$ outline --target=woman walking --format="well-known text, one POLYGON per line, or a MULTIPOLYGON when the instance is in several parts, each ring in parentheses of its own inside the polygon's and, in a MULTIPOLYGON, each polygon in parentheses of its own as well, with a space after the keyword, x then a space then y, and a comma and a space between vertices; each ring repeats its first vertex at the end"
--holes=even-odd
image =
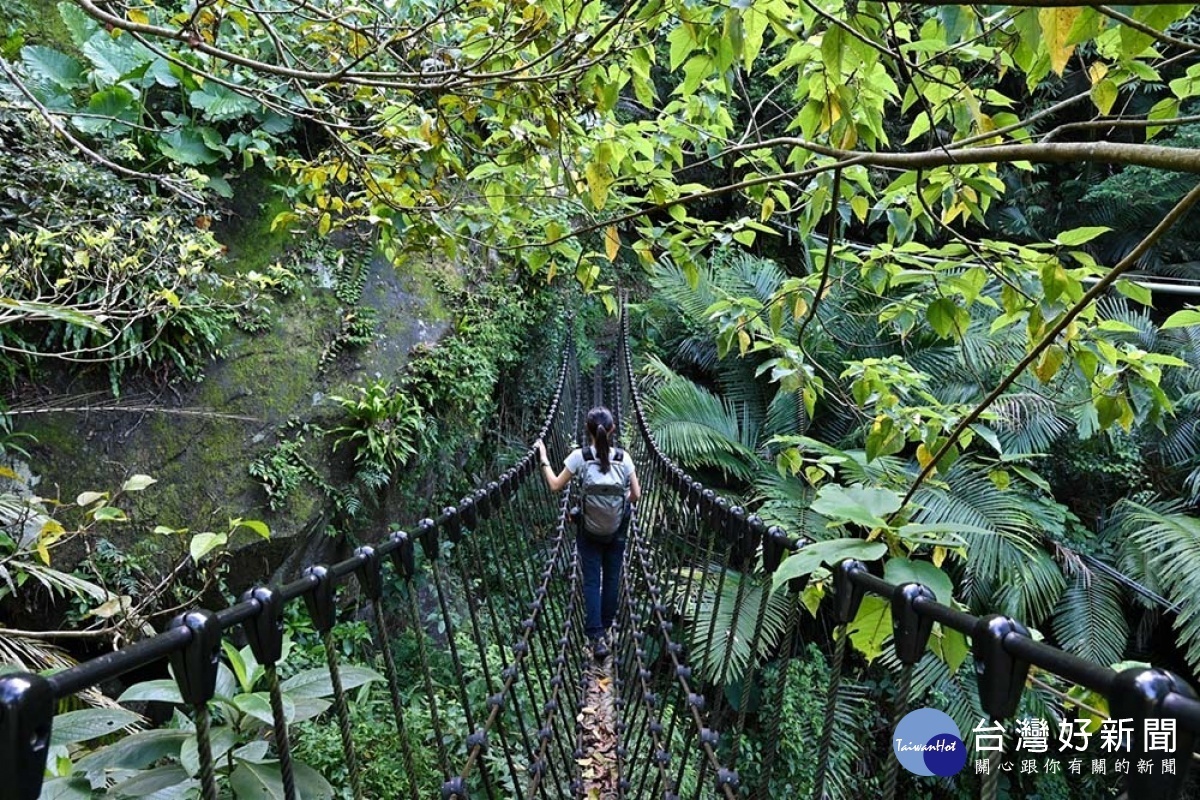
POLYGON ((583 579, 586 631, 595 658, 602 661, 609 653, 606 635, 616 616, 621 570, 632 503, 640 499, 641 491, 634 465, 626 452, 612 445, 616 427, 611 413, 606 407, 596 407, 587 413, 586 424, 591 446, 573 449, 565 461, 564 468, 556 475, 548 459, 544 444, 540 439, 533 444, 540 457, 543 477, 551 491, 560 492, 575 475, 580 477, 581 500, 576 521, 578 526, 576 540, 583 579))

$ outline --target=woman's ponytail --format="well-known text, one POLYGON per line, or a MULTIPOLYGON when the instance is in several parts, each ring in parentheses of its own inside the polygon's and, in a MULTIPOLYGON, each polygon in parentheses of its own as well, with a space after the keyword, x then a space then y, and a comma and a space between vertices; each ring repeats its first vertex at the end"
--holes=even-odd
POLYGON ((610 434, 614 427, 614 421, 611 412, 603 406, 594 408, 588 412, 586 419, 586 427, 594 442, 596 455, 602 473, 608 473, 611 463, 611 449, 610 434))

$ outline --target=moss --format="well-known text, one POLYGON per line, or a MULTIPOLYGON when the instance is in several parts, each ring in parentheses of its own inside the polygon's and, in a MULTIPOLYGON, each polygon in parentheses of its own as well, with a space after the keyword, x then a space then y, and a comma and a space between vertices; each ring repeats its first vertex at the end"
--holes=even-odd
MULTIPOLYGON (((22 7, 22 17, 24 21, 21 26, 24 39, 26 45, 41 45, 51 47, 75 55, 79 55, 78 49, 74 44, 69 30, 63 21, 58 9, 58 0, 16 0, 22 7)), ((0 4, 0 10, 5 10, 4 7, 14 0, 7 0, 0 4)))
POLYGON ((227 269, 243 274, 252 271, 263 273, 280 258, 294 238, 292 230, 286 226, 273 228, 273 222, 278 215, 291 209, 291 205, 278 189, 275 175, 260 164, 250 171, 239 175, 232 183, 233 197, 226 203, 221 217, 214 229, 215 236, 228 248, 227 269))
MULTIPOLYGON (((346 452, 332 452, 328 439, 312 431, 302 435, 290 422, 297 419, 330 428, 337 413, 321 397, 359 385, 378 374, 393 380, 410 360, 414 346, 436 341, 446 329, 451 315, 443 291, 460 300, 466 296, 455 265, 439 261, 402 274, 377 254, 367 264, 361 305, 374 308, 378 321, 375 342, 340 354, 322 368, 319 362, 350 308, 329 289, 315 289, 311 266, 302 262, 295 271, 305 285, 288 296, 268 298, 261 306, 271 319, 264 330, 251 334, 235 330, 220 344, 224 356, 208 365, 203 381, 179 388, 174 399, 163 403, 191 413, 54 414, 31 420, 29 428, 39 436, 31 467, 47 478, 39 491, 51 496, 58 481, 67 499, 84 490, 115 489, 127 473, 149 473, 159 482, 128 500, 133 523, 109 527, 104 534, 125 552, 146 552, 162 566, 175 561, 186 552, 187 535, 171 538, 150 534, 154 525, 224 532, 233 516, 266 521, 278 541, 252 550, 252 559, 268 558, 271 567, 298 545, 284 541, 289 537, 320 533, 330 512, 330 492, 306 482, 274 513, 267 506, 265 493, 248 472, 249 465, 282 436, 305 435, 302 457, 335 492, 354 492, 346 452)), ((222 223, 219 233, 230 249, 230 271, 260 270, 288 255, 285 232, 269 232, 270 219, 285 206, 268 188, 269 175, 263 173, 222 223)), ((417 511, 427 511, 427 492, 416 490, 405 501, 417 511)), ((65 373, 54 383, 64 391, 87 391, 65 373)), ((234 536, 234 547, 258 543, 256 535, 245 530, 234 536)))

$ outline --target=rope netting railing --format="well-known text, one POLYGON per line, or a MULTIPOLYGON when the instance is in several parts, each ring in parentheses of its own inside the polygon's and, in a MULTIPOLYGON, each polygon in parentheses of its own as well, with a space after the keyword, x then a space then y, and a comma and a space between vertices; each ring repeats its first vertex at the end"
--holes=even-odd
MULTIPOLYGON (((263 669, 269 708, 261 758, 278 770, 285 800, 306 800, 302 768, 295 762, 291 703, 283 691, 284 608, 302 599, 320 642, 349 790, 355 800, 367 799, 360 750, 343 674, 349 674, 336 635, 341 606, 352 590, 368 617, 408 780, 389 796, 446 800, 585 797, 585 707, 599 682, 611 685, 615 794, 620 798, 679 800, 766 798, 779 757, 782 700, 801 637, 802 576, 773 592, 773 576, 785 557, 807 544, 704 487, 668 458, 651 433, 633 369, 627 312, 622 304, 621 333, 608 373, 592 376, 590 401, 606 394, 643 487, 626 542, 610 662, 602 669, 589 663, 575 528, 568 520, 572 490, 555 497, 540 475, 534 449, 501 476, 407 532, 398 530, 337 564, 312 566, 290 585, 254 587, 228 609, 187 611, 157 636, 49 676, 20 673, 0 676, 0 800, 33 800, 41 794, 60 700, 151 665, 167 663, 195 734, 196 765, 186 773, 204 800, 218 800, 229 747, 213 748, 226 721, 217 698, 223 641, 247 645, 263 669), (395 636, 403 629, 417 650, 398 665, 395 636)), ((1013 718, 1033 666, 1106 697, 1111 715, 1138 720, 1171 718, 1179 724, 1179 750, 1190 755, 1200 726, 1200 704, 1184 681, 1161 669, 1114 670, 1082 660, 1033 639, 1019 623, 998 615, 979 617, 938 602, 926 586, 884 582, 860 562, 846 561, 834 568, 827 616, 836 625, 823 720, 816 756, 814 797, 828 797, 849 629, 867 594, 889 600, 896 671, 891 706, 893 726, 922 689, 913 670, 925 655, 935 623, 970 637, 980 704, 991 723, 1013 718)), ((540 437, 557 464, 583 439, 583 386, 573 348, 568 346, 540 437)), ((1184 759, 1176 775, 1126 773, 1130 797, 1176 799, 1185 783, 1191 759, 1184 759)), ((898 760, 887 757, 881 787, 886 800, 898 795, 898 760)), ((981 797, 997 797, 1000 770, 982 775, 981 797)))
MULTIPOLYGON (((286 800, 306 800, 300 767, 295 764, 291 700, 281 688, 280 668, 285 647, 284 607, 302 599, 322 647, 332 706, 330 721, 337 725, 348 785, 355 800, 367 800, 359 749, 371 743, 356 740, 336 630, 341 596, 356 587, 359 606, 368 616, 408 779, 392 796, 412 798, 558 798, 568 796, 577 782, 573 753, 584 638, 576 553, 563 518, 570 492, 555 497, 538 474, 538 456, 531 448, 515 466, 434 518, 423 519, 413 532, 393 531, 380 543, 358 547, 350 558, 335 564, 310 566, 298 580, 282 586, 257 586, 220 611, 196 609, 177 616, 163 633, 54 674, 10 673, 0 676, 0 800, 33 800, 62 777, 45 781, 56 716, 64 700, 87 688, 107 684, 133 671, 168 664, 195 733, 196 769, 183 777, 206 800, 227 796, 227 777, 221 772, 229 747, 213 743, 226 724, 216 692, 223 669, 222 641, 248 646, 263 669, 270 720, 260 739, 270 747, 257 758, 281 776, 278 789, 286 800), (395 635, 400 626, 415 640, 416 662, 402 674, 396 660, 395 635), (419 786, 417 763, 433 761, 440 778, 419 786), (454 680, 434 680, 435 660, 454 680), (414 714, 422 718, 421 732, 411 730, 414 714)), ((576 439, 579 414, 579 377, 573 346, 567 347, 540 437, 560 462, 576 439)), ((159 758, 180 758, 180 752, 163 751, 159 758)))
MULTIPOLYGON (((623 303, 614 410, 627 430, 644 491, 633 521, 621 628, 626 639, 618 655, 625 684, 624 731, 649 731, 653 752, 626 758, 622 784, 633 797, 766 797, 777 758, 780 702, 797 640, 804 575, 772 593, 772 577, 786 556, 806 546, 807 540, 765 523, 690 477, 662 451, 651 432, 632 363, 628 315, 623 303), (760 714, 758 737, 766 743, 751 785, 739 773, 742 744, 749 733, 750 696, 768 665, 774 666, 775 684, 762 687, 762 707, 776 713, 760 714)), ((1200 727, 1200 705, 1192 688, 1178 676, 1159 668, 1114 669, 1086 661, 1035 639, 1021 623, 1001 615, 977 616, 936 601, 931 589, 916 583, 894 584, 874 575, 861 561, 845 561, 834 568, 827 611, 835 626, 813 798, 831 797, 830 768, 850 626, 868 594, 888 600, 892 619, 891 647, 898 665, 891 702, 892 728, 908 713, 916 685, 914 669, 927 652, 935 623, 969 638, 980 704, 989 725, 1013 719, 1034 668, 1105 697, 1111 717, 1132 720, 1135 729, 1147 720, 1175 720, 1179 762, 1174 774, 1126 770, 1123 784, 1128 798, 1176 800, 1186 786, 1200 727)), ((1000 785, 999 752, 988 751, 989 769, 981 774, 980 795, 987 800, 997 797, 1000 785)), ((883 760, 882 795, 888 800, 896 798, 900 761, 890 755, 883 760)), ((1133 761, 1145 755, 1142 737, 1130 737, 1128 756, 1133 761)))

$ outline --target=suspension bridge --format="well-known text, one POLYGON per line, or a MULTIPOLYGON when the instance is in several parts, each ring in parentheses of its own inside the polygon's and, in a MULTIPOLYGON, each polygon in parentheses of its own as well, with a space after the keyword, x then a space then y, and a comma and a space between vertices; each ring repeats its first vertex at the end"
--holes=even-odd
MULTIPOLYGON (((789 670, 798 658, 802 580, 791 580, 784 594, 786 629, 782 637, 766 639, 772 575, 787 556, 808 544, 802 536, 770 526, 695 481, 662 452, 650 432, 634 378, 625 313, 620 339, 606 377, 592 381, 590 401, 608 400, 641 478, 643 493, 630 527, 612 655, 603 670, 592 663, 584 632, 580 569, 567 516, 572 492, 551 495, 540 475, 534 450, 478 491, 405 532, 397 531, 336 564, 311 566, 292 584, 255 587, 226 609, 184 612, 160 635, 48 676, 20 673, 0 675, 0 800, 36 800, 42 791, 56 714, 65 698, 156 663, 168 662, 196 733, 197 787, 203 800, 219 800, 210 706, 216 690, 223 640, 246 641, 265 673, 271 720, 270 749, 279 766, 285 800, 302 800, 278 669, 283 653, 285 606, 302 601, 323 644, 336 722, 353 797, 365 800, 361 768, 334 630, 340 593, 354 587, 368 609, 405 765, 415 775, 412 737, 405 734, 414 707, 423 706, 433 727, 428 739, 441 776, 436 785, 405 787, 410 799, 600 797, 593 780, 597 763, 607 774, 606 798, 765 798, 777 757, 780 699, 789 670), (384 613, 384 599, 408 611, 422 666, 419 674, 400 674, 393 657, 393 624, 384 613), (586 713, 603 694, 615 745, 598 754, 586 713), (438 691, 429 664, 431 649, 448 649, 454 677, 450 693, 438 691), (743 768, 745 736, 756 725, 768 746, 751 772, 743 768), (742 697, 710 689, 738 676, 742 697), (761 687, 763 715, 751 710, 750 687, 761 687), (465 663, 459 646, 469 640, 479 663, 465 663), (503 577, 486 565, 507 564, 503 577)), ((1011 721, 1034 668, 1106 697, 1113 718, 1175 720, 1181 761, 1175 774, 1129 772, 1122 777, 1129 798, 1175 800, 1184 792, 1200 726, 1200 702, 1183 680, 1159 668, 1117 671, 1080 659, 1032 638, 1020 622, 998 615, 978 617, 936 601, 931 590, 918 584, 892 585, 855 560, 837 565, 826 612, 834 624, 831 669, 816 765, 815 798, 831 796, 830 773, 850 624, 867 594, 886 599, 892 611, 892 647, 899 669, 890 703, 892 727, 907 713, 935 623, 969 637, 984 723, 1011 721)), ((583 436, 581 378, 573 350, 568 348, 540 435, 557 464, 583 436)), ((981 797, 996 798, 1001 783, 1000 754, 992 750, 980 779, 981 797)), ((898 795, 899 761, 887 755, 881 785, 885 800, 898 795)), ((1132 737, 1130 758, 1141 756, 1142 737, 1132 737)))

